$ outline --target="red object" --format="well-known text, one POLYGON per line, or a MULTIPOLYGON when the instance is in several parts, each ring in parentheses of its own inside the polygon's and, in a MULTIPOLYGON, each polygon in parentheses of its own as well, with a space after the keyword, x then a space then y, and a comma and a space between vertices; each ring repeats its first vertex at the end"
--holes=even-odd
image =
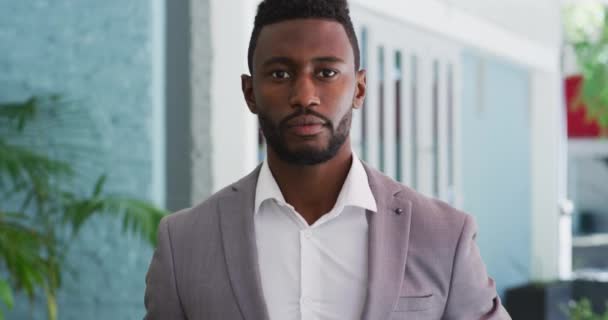
POLYGON ((596 120, 590 120, 586 119, 587 110, 585 105, 575 106, 575 101, 582 83, 582 76, 578 75, 566 77, 565 84, 565 91, 567 111, 567 129, 569 138, 598 137, 600 136, 600 127, 596 120))

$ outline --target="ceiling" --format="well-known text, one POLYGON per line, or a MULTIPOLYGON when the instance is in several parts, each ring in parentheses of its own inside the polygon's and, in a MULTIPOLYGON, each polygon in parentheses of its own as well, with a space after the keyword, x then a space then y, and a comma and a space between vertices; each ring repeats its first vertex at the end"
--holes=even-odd
POLYGON ((562 5, 566 0, 440 0, 440 1, 493 23, 519 35, 540 43, 553 46, 561 44, 561 25, 560 18, 562 5))

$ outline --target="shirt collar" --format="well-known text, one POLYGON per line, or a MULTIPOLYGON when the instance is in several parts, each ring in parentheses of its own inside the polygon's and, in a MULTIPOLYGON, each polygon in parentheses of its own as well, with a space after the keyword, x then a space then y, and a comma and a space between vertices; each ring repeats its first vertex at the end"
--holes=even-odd
MULTIPOLYGON (((367 174, 361 162, 354 152, 352 154, 352 162, 351 167, 339 194, 335 205, 331 212, 339 214, 345 206, 353 206, 372 211, 377 213, 377 204, 370 188, 367 174)), ((256 187, 254 213, 258 213, 263 202, 270 199, 274 199, 278 204, 290 207, 292 205, 287 204, 276 181, 273 177, 266 160, 261 167, 256 187)))

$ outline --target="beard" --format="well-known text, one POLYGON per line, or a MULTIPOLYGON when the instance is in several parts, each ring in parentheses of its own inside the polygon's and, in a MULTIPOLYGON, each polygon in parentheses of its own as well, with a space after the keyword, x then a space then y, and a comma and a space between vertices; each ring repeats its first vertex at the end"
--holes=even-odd
POLYGON ((347 112, 340 121, 336 128, 330 119, 310 109, 299 108, 296 112, 286 117, 277 124, 273 123, 265 114, 259 113, 258 118, 259 124, 267 144, 277 155, 284 162, 294 165, 305 165, 309 166, 323 163, 331 159, 336 155, 347 139, 349 134, 352 118, 352 108, 347 112), (325 125, 330 129, 330 137, 326 147, 320 148, 309 147, 296 150, 290 150, 286 138, 287 124, 289 120, 302 115, 311 115, 319 118, 325 121, 325 125))

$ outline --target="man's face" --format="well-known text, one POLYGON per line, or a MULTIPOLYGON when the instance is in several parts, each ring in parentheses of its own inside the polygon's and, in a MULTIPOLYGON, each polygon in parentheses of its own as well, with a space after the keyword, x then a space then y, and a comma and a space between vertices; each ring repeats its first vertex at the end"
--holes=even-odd
POLYGON ((253 58, 252 76, 242 76, 243 92, 250 110, 257 115, 269 148, 273 151, 284 161, 294 164, 312 165, 324 162, 334 157, 348 139, 353 108, 358 108, 362 105, 365 93, 365 72, 355 70, 353 50, 343 26, 338 22, 319 19, 296 19, 265 26, 260 32, 253 58))

